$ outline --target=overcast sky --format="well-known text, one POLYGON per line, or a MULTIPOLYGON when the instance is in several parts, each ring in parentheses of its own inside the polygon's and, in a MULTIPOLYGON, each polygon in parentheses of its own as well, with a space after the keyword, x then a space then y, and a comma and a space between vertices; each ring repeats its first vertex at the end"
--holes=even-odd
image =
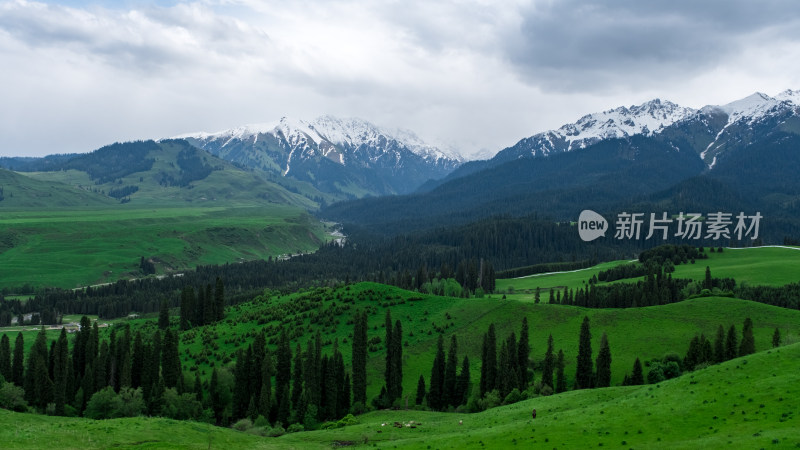
POLYGON ((741 0, 648 2, 639 0, 591 1, 443 1, 421 0, 382 1, 326 0, 289 1, 219 0, 183 1, 0 1, 0 155, 35 155, 89 151, 116 141, 167 137, 192 131, 217 131, 245 124, 276 121, 284 116, 310 120, 322 114, 363 118, 386 128, 408 128, 427 141, 451 143, 465 156, 481 151, 493 153, 524 137, 571 122, 585 114, 659 98, 692 107, 726 103, 759 91, 772 95, 789 88, 800 89, 800 1, 741 0))

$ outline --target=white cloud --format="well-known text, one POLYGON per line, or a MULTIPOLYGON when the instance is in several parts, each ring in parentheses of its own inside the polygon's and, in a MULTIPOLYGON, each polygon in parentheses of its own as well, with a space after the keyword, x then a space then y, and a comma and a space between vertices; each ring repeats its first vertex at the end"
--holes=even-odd
POLYGON ((798 85, 796 14, 775 14, 775 9, 796 9, 792 3, 725 3, 725 8, 674 2, 657 10, 645 3, 617 1, 607 6, 587 6, 566 2, 410 1, 294 1, 206 0, 163 6, 131 2, 67 6, 19 0, 0 2, 0 151, 1 155, 88 151, 117 140, 160 137, 198 130, 217 130, 247 123, 271 121, 285 115, 309 118, 322 114, 362 117, 384 126, 410 128, 425 138, 456 143, 466 153, 484 149, 496 151, 523 137, 574 120, 585 113, 638 102, 657 96, 692 105, 726 102, 758 90, 770 93, 798 85))

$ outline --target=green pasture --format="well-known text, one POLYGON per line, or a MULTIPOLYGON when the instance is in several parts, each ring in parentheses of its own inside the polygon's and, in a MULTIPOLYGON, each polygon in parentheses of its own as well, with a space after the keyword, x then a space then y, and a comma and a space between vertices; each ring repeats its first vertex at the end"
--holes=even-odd
POLYGON ((326 238, 324 226, 300 208, 276 204, 253 207, 185 207, 137 208, 130 204, 107 209, 33 210, 6 211, 0 218, 0 287, 13 287, 25 285, 69 288, 115 281, 119 279, 139 277, 139 257, 153 258, 159 273, 178 271, 199 265, 241 261, 315 250, 326 238))

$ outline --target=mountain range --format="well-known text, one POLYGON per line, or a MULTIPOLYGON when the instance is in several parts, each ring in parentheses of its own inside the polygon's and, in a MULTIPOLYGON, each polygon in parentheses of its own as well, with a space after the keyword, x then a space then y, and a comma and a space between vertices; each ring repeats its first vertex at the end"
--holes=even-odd
POLYGON ((411 229, 469 221, 496 214, 522 215, 535 213, 559 220, 573 220, 582 209, 616 210, 636 204, 643 208, 712 207, 716 204, 760 209, 779 217, 796 218, 800 201, 800 185, 794 169, 800 161, 800 92, 788 90, 773 97, 760 93, 720 106, 707 106, 696 110, 660 100, 653 100, 638 106, 623 107, 588 115, 559 129, 536 134, 502 150, 489 160, 467 162, 442 179, 424 184, 415 194, 383 199, 364 199, 330 206, 321 212, 325 218, 382 230, 411 229))
POLYGON ((343 198, 410 193, 427 180, 442 178, 462 163, 464 159, 456 153, 445 151, 424 142, 412 132, 405 130, 386 130, 361 119, 343 119, 330 116, 323 116, 310 121, 282 118, 279 122, 244 126, 214 133, 193 133, 176 136, 218 157, 245 167, 309 183, 322 192, 343 198))

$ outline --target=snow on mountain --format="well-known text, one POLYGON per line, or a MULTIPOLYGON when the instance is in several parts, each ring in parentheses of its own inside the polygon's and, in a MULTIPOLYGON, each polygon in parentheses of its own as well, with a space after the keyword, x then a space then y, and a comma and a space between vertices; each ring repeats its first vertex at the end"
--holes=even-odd
POLYGON ((621 107, 603 112, 586 115, 573 124, 567 124, 551 133, 561 136, 571 144, 570 149, 576 144, 583 147, 592 141, 613 138, 620 138, 640 134, 651 135, 660 131, 666 127, 693 114, 695 110, 677 105, 671 102, 655 99, 637 106, 621 107))
MULTIPOLYGON (((448 160, 460 163, 465 159, 452 149, 441 149, 425 142, 410 130, 388 130, 377 126, 363 119, 353 118, 344 119, 325 115, 310 121, 294 119, 284 117, 278 122, 247 125, 214 133, 199 132, 180 135, 174 138, 192 138, 206 141, 226 138, 230 141, 255 139, 261 134, 283 135, 291 146, 313 145, 331 150, 331 145, 324 145, 325 142, 341 147, 354 150, 363 146, 378 147, 385 145, 387 141, 392 140, 424 159, 433 161, 448 160)), ((338 155, 339 162, 345 164, 342 155, 338 155)), ((323 150, 324 156, 328 156, 327 151, 323 150)))
POLYGON ((279 122, 248 125, 213 133, 191 133, 177 136, 219 157, 241 165, 308 182, 325 192, 357 196, 407 193, 428 180, 442 178, 461 164, 465 159, 453 151, 428 144, 409 130, 388 130, 361 119, 323 116, 310 121, 283 117, 279 122))

